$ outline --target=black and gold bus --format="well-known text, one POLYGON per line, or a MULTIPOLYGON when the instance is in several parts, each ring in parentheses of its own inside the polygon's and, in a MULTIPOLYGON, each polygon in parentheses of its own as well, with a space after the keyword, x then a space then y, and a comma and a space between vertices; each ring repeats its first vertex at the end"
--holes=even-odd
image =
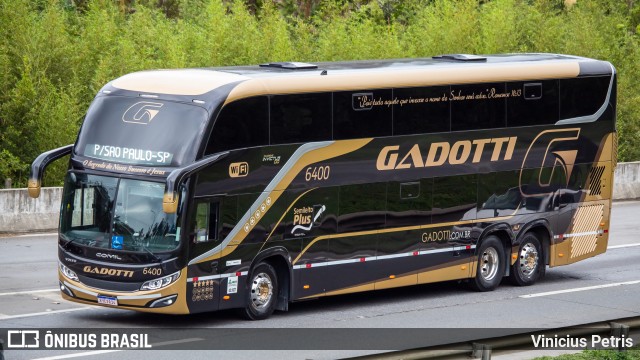
POLYGON ((150 312, 181 314, 237 308, 250 319, 265 318, 296 300, 435 282, 464 279, 478 291, 494 290, 505 276, 518 285, 531 285, 550 267, 569 264, 605 252, 607 246, 613 174, 616 163, 616 71, 609 62, 564 55, 548 54, 472 55, 456 54, 416 59, 321 63, 276 63, 239 67, 145 71, 125 75, 105 85, 90 105, 75 144, 44 153, 34 161, 28 189, 37 197, 46 165, 57 158, 70 154, 59 223, 59 283, 65 300, 150 312))

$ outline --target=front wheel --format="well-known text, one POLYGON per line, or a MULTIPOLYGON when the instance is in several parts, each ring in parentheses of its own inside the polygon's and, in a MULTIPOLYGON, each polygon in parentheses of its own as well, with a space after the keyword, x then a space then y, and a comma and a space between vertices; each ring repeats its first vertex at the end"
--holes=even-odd
POLYGON ((540 242, 534 233, 527 233, 524 236, 519 247, 517 261, 511 266, 510 277, 510 281, 514 284, 520 286, 528 286, 534 284, 544 270, 545 265, 540 242))
POLYGON ((496 236, 490 235, 483 240, 478 251, 478 261, 476 269, 476 276, 470 281, 470 285, 474 290, 481 291, 491 291, 498 287, 505 273, 506 265, 504 248, 500 240, 496 236))
POLYGON ((250 281, 248 285, 246 301, 247 303, 242 312, 245 318, 252 320, 260 320, 265 319, 271 315, 275 310, 276 304, 278 298, 279 290, 276 271, 272 266, 266 263, 260 263, 251 271, 250 281))

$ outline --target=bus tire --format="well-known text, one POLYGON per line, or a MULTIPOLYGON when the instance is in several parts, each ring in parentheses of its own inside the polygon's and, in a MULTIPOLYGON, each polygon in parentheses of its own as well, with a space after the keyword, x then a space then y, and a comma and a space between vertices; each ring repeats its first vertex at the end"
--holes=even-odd
POLYGON ((491 235, 483 240, 478 251, 478 262, 476 268, 476 276, 470 282, 470 286, 477 291, 491 291, 498 287, 505 273, 506 265, 505 251, 502 243, 498 237, 491 235))
POLYGON ((518 257, 514 264, 511 266, 509 278, 514 285, 523 286, 528 286, 534 284, 544 270, 544 259, 540 242, 534 233, 530 232, 525 234, 518 249, 518 257))
POLYGON ((259 263, 252 271, 249 280, 246 299, 246 305, 241 314, 249 320, 260 320, 268 318, 274 311, 276 307, 279 294, 279 288, 277 276, 275 269, 269 263, 259 263))

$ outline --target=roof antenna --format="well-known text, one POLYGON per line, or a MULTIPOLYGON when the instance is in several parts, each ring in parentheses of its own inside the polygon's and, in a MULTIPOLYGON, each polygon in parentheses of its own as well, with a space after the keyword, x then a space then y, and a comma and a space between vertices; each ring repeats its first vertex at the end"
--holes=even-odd
POLYGON ((322 75, 320 76, 327 75, 327 70, 321 70, 323 71, 319 74, 322 75))

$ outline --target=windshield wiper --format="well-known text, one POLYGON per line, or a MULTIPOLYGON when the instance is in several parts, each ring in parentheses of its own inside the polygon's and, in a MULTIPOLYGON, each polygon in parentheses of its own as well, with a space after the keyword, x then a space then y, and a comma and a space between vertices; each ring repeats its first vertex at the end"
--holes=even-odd
POLYGON ((63 250, 67 250, 67 249, 69 245, 77 240, 90 240, 88 239, 82 239, 77 237, 71 238, 61 233, 60 235, 66 242, 62 247, 63 250))
POLYGON ((139 245, 142 249, 153 257, 154 261, 155 261, 162 264, 162 260, 155 254, 151 251, 145 246, 143 245, 139 245))

